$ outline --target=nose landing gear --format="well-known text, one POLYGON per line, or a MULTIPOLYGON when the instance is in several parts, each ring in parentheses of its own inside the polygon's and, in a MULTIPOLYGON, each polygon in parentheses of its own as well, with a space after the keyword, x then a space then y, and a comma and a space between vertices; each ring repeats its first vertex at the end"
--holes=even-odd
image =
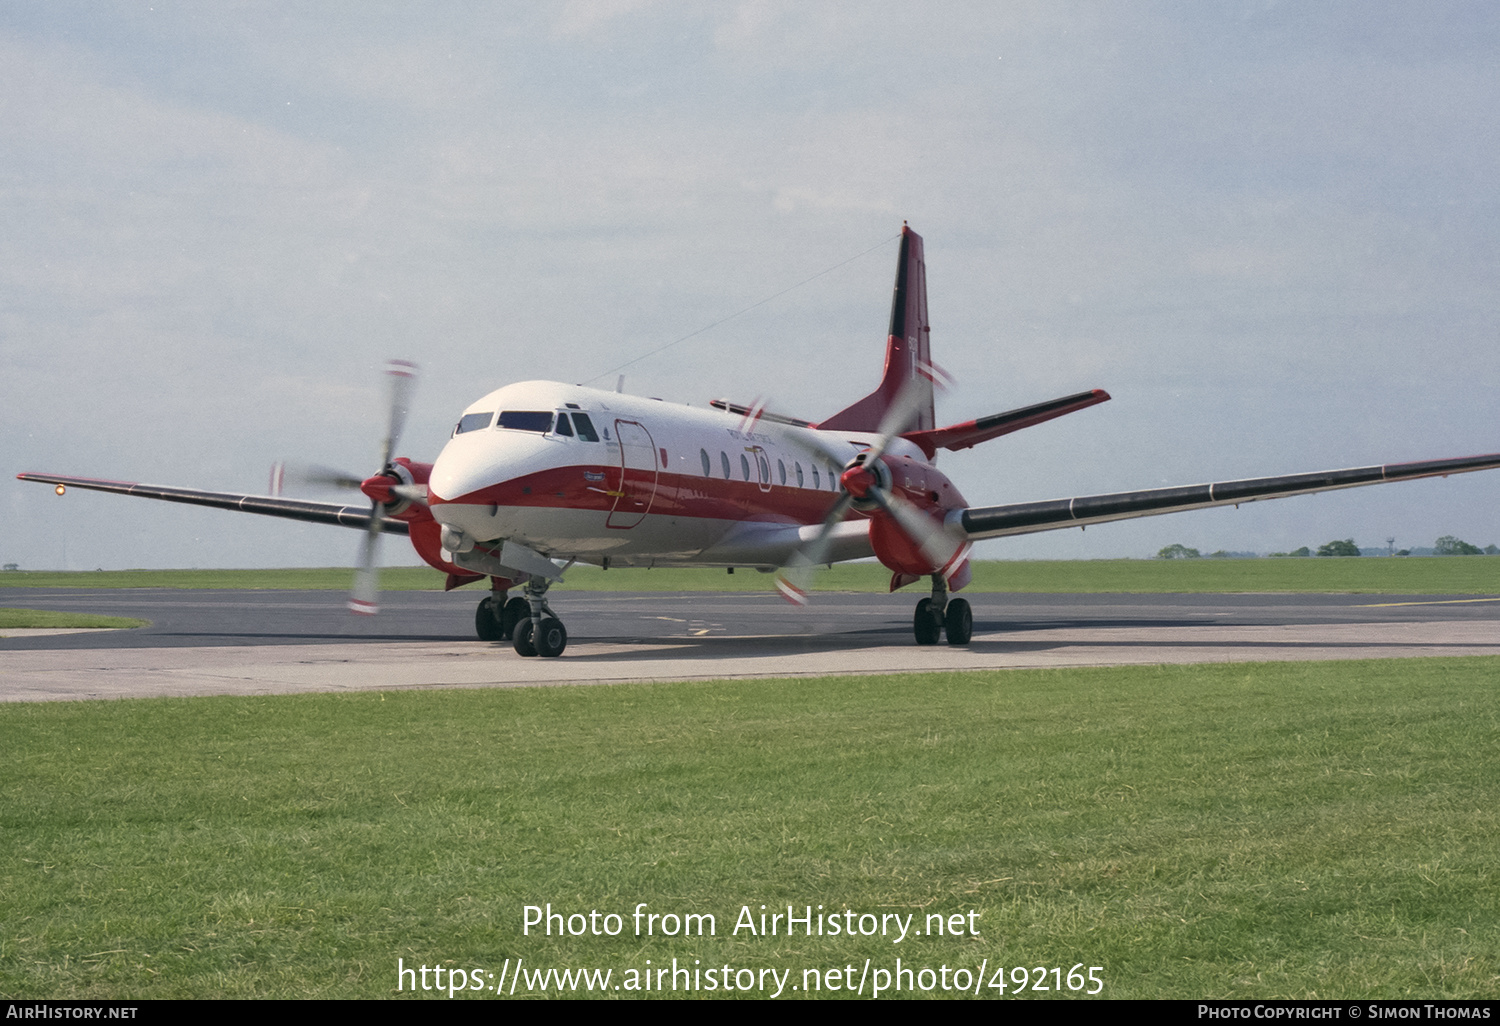
POLYGON ((551 582, 545 577, 531 576, 525 587, 525 599, 513 599, 506 605, 507 610, 514 603, 521 603, 524 607, 520 617, 513 628, 512 641, 515 651, 523 657, 540 656, 545 658, 560 656, 567 644, 567 630, 547 604, 544 597, 551 582))
POLYGON ((950 646, 962 646, 970 643, 972 632, 972 612, 969 603, 962 598, 948 599, 946 581, 941 574, 932 574, 932 597, 919 600, 914 615, 913 626, 916 642, 920 645, 936 645, 945 632, 950 646))

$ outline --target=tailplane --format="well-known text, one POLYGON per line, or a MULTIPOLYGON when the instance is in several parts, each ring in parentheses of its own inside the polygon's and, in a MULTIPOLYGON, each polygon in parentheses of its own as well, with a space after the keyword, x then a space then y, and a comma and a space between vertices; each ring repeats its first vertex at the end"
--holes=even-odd
POLYGON ((868 432, 878 431, 884 416, 906 387, 918 388, 916 411, 903 431, 925 431, 935 428, 934 387, 932 379, 924 256, 922 238, 903 224, 883 377, 876 391, 816 425, 820 429, 868 432))

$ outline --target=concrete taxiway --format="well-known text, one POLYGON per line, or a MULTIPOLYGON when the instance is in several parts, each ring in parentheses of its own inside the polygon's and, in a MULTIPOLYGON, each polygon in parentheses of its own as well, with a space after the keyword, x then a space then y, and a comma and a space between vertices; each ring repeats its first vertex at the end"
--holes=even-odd
POLYGON ((150 618, 152 626, 132 631, 60 633, 0 639, 0 701, 348 691, 406 688, 515 686, 1076 666, 1500 654, 1500 597, 1324 595, 973 595, 975 634, 969 647, 917 647, 911 639, 911 596, 828 594, 807 609, 790 608, 774 595, 721 593, 559 593, 554 603, 572 637, 561 659, 520 658, 506 645, 476 641, 470 631, 475 595, 417 592, 387 593, 380 618, 353 618, 343 610, 341 595, 325 592, 5 589, 0 604, 150 618))

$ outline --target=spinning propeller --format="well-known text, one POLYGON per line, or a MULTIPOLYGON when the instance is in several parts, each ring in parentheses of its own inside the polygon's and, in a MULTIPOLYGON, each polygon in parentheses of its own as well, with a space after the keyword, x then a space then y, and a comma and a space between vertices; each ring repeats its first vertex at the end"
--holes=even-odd
POLYGON ((381 508, 404 502, 427 503, 426 487, 411 483, 409 474, 404 474, 393 461, 393 455, 402 431, 416 383, 417 365, 408 361, 394 359, 387 362, 385 371, 388 381, 388 418, 381 459, 381 470, 372 477, 362 478, 340 470, 311 464, 279 463, 273 466, 271 476, 271 494, 280 495, 284 486, 290 483, 313 487, 359 490, 371 500, 370 515, 348 604, 351 611, 365 616, 378 613, 378 578, 376 555, 383 524, 381 508))
MULTIPOLYGON (((777 588, 788 601, 801 605, 808 604, 812 581, 819 567, 826 563, 836 525, 842 521, 851 507, 883 510, 935 571, 947 575, 960 564, 968 546, 949 537, 940 523, 894 489, 889 471, 880 461, 892 442, 910 427, 927 398, 928 382, 936 390, 944 390, 952 379, 934 364, 919 364, 880 421, 873 444, 850 461, 840 476, 842 492, 823 519, 816 535, 790 558, 777 576, 777 588)), ((833 454, 817 448, 818 455, 832 462, 838 462, 833 454)), ((816 447, 810 438, 800 437, 795 440, 807 448, 816 447)))
POLYGON ((386 367, 389 390, 388 425, 382 451, 381 472, 358 486, 371 500, 370 518, 348 605, 352 612, 363 615, 372 615, 378 612, 378 571, 374 562, 382 526, 380 511, 383 505, 406 498, 425 502, 425 490, 401 483, 392 462, 395 447, 402 431, 416 382, 416 364, 403 360, 390 360, 386 367))

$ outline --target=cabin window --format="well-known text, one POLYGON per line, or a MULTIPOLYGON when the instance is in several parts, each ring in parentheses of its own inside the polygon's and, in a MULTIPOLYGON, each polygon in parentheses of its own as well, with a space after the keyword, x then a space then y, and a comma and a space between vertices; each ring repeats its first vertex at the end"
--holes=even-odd
POLYGON ((787 472, 783 461, 778 458, 778 470, 780 482, 782 485, 786 485, 787 481, 787 472))
POLYGON ((599 442, 599 437, 587 413, 577 412, 571 415, 577 430, 577 435, 581 440, 589 442, 599 442))
POLYGON ((800 462, 795 462, 794 465, 796 481, 799 488, 805 487, 803 467, 802 469, 800 462))
POLYGON ((573 437, 574 433, 569 416, 565 413, 558 413, 554 430, 557 435, 567 437, 573 437))
POLYGON ((750 467, 747 457, 742 453, 739 458, 740 462, 743 480, 750 481, 750 467))
POLYGON ((548 432, 552 428, 553 416, 552 411, 502 411, 499 415, 496 426, 505 429, 542 433, 548 432))
POLYGON ((494 411, 465 414, 458 423, 454 431, 454 435, 487 428, 494 416, 494 411))
POLYGON ((765 456, 758 454, 757 459, 759 475, 759 479, 762 484, 770 484, 769 464, 765 456))
POLYGON ((831 490, 838 490, 839 475, 835 470, 832 465, 828 465, 828 472, 829 486, 831 490))
POLYGON ((819 471, 815 464, 811 468, 812 480, 814 489, 821 489, 821 484, 819 471))
POLYGON ((668 464, 668 454, 666 448, 659 448, 659 454, 662 468, 665 469, 668 464))
POLYGON ((731 465, 727 453, 721 451, 721 459, 722 473, 725 480, 731 480, 731 465))
POLYGON ((705 449, 700 449, 700 454, 703 471, 705 477, 711 476, 711 470, 712 470, 710 458, 705 449))

